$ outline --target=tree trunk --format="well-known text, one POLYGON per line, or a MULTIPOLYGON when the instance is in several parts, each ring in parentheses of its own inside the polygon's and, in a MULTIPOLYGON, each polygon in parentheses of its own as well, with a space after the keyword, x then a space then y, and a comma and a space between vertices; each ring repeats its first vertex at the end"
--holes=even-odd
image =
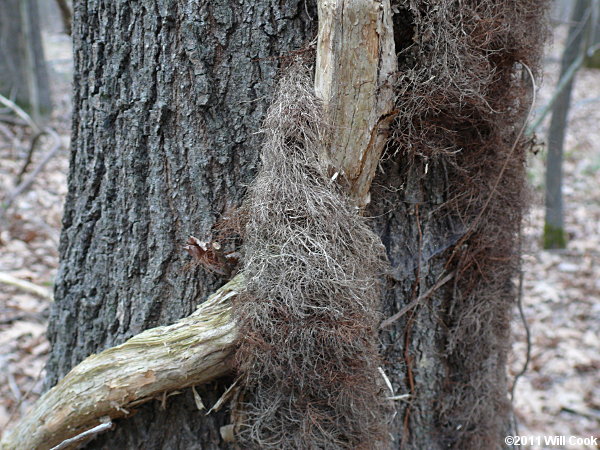
POLYGON ((596 2, 592 2, 591 6, 592 10, 592 14, 590 18, 589 27, 588 40, 587 44, 589 53, 586 55, 586 59, 584 65, 586 68, 595 69, 600 69, 600 5, 596 2))
POLYGON ((12 99, 36 118, 49 115, 51 108, 50 89, 41 40, 40 25, 37 0, 1 0, 0 5, 0 94, 12 99))
MULTIPOLYGON (((172 322, 188 314, 224 281, 219 275, 187 267, 190 260, 183 248, 188 235, 208 236, 216 220, 230 206, 237 205, 247 183, 252 179, 257 165, 260 136, 256 135, 272 94, 278 70, 287 52, 304 47, 316 36, 316 8, 302 1, 218 2, 174 1, 108 2, 97 1, 75 2, 73 28, 75 72, 72 157, 60 250, 61 260, 49 333, 53 348, 48 365, 48 386, 54 385, 71 367, 90 354, 120 343, 144 329, 172 322)), ((220 447, 219 427, 230 422, 224 413, 207 416, 197 409, 190 389, 168 400, 166 411, 157 403, 142 407, 136 416, 119 424, 116 431, 97 440, 97 447, 187 449, 220 447)), ((198 390, 207 405, 213 405, 229 382, 225 380, 198 390)))
MULTIPOLYGON (((54 384, 87 355, 120 343, 143 329, 172 322, 188 314, 225 280, 199 269, 186 269, 188 260, 181 250, 188 235, 208 237, 218 217, 239 201, 257 166, 260 137, 255 134, 267 108, 283 53, 301 48, 316 35, 316 10, 313 2, 243 2, 145 1, 140 5, 93 0, 74 3, 75 86, 73 148, 61 248, 61 261, 49 333, 53 348, 48 367, 48 385, 54 384)), ((513 118, 501 123, 502 139, 499 145, 489 122, 476 123, 478 110, 465 109, 463 122, 451 122, 450 134, 465 143, 457 157, 418 157, 406 148, 391 148, 381 167, 367 212, 386 247, 392 268, 383 310, 384 319, 403 311, 409 304, 415 307, 386 326, 380 335, 385 368, 396 394, 411 396, 395 402, 396 413, 390 427, 394 448, 496 448, 509 427, 505 368, 510 310, 515 295, 510 281, 515 268, 514 251, 521 216, 518 206, 505 212, 505 202, 518 202, 523 178, 523 152, 513 118), (447 206, 465 197, 472 202, 459 212, 447 206), (469 163, 469 154, 487 164, 469 163), (490 280, 492 263, 500 268, 490 280), (481 183, 471 187, 469 176, 481 183), (505 188, 516 181, 514 192, 505 188)), ((166 411, 158 403, 144 405, 136 415, 117 423, 117 429, 99 438, 91 445, 98 448, 225 448, 218 429, 231 421, 224 412, 206 417, 197 409, 190 389, 179 395, 168 398, 166 411)), ((416 9, 405 9, 395 4, 394 34, 402 73, 417 73, 436 61, 425 34, 417 35, 416 9), (407 50, 417 41, 430 59, 417 59, 407 50)), ((489 57, 494 73, 492 91, 503 96, 514 77, 515 55, 493 59, 509 45, 497 39, 489 57)), ((212 405, 228 383, 224 380, 198 389, 206 405, 212 405)), ((450 117, 461 100, 450 99, 439 117, 450 117)), ((522 106, 514 117, 522 118, 522 106)), ((448 10, 447 17, 459 17, 448 10)))
POLYGON ((64 30, 60 11, 57 5, 57 1, 40 0, 36 0, 38 7, 41 23, 42 30, 48 33, 62 33, 64 30))
POLYGON ((571 11, 574 3, 570 0, 558 0, 554 1, 551 9, 551 16, 553 20, 561 22, 567 22, 571 15, 571 11))
POLYGON ((72 25, 72 17, 71 6, 67 0, 57 0, 56 2, 60 11, 61 21, 62 21, 64 30, 66 34, 71 35, 72 25))
MULTIPOLYGON (((572 89, 574 81, 572 78, 564 87, 556 99, 553 110, 548 138, 548 148, 545 184, 545 206, 544 249, 555 249, 566 248, 567 238, 564 228, 564 213, 562 187, 563 173, 563 149, 567 126, 568 113, 570 106, 572 89)), ((588 20, 590 19, 587 15, 591 6, 587 0, 577 0, 571 18, 572 24, 569 29, 567 40, 561 60, 560 80, 566 74, 583 51, 582 46, 585 41, 588 20)))

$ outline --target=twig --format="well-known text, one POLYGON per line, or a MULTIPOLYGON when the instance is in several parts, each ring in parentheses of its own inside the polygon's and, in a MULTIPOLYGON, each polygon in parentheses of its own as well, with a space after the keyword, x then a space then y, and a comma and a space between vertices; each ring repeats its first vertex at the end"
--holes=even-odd
POLYGON ((531 357, 531 335, 530 331, 524 312, 522 303, 523 285, 523 281, 524 275, 522 270, 520 270, 519 277, 519 282, 517 304, 520 318, 523 324, 525 330, 526 338, 526 359, 521 370, 515 375, 511 389, 511 402, 514 398, 514 394, 517 383, 520 377, 521 377, 527 372, 531 357))
MULTIPOLYGON (((8 141, 14 141, 16 137, 14 133, 6 126, 2 124, 0 124, 0 132, 6 137, 8 141)), ((0 117, 0 122, 2 119, 0 115, 0 117)))
MULTIPOLYGON (((412 369, 412 359, 410 353, 410 338, 414 321, 414 313, 409 319, 406 328, 404 338, 404 350, 403 355, 406 366, 407 375, 406 378, 406 382, 412 399, 415 395, 415 388, 414 375, 412 369)), ((401 448, 405 447, 410 438, 410 434, 409 423, 412 405, 409 403, 404 410, 403 425, 403 431, 401 441, 401 448)))
POLYGON ((588 48, 587 51, 581 53, 573 63, 569 66, 567 70, 559 81, 549 102, 544 107, 541 112, 529 126, 525 134, 529 135, 533 134, 553 108, 556 101, 566 86, 573 78, 585 61, 586 56, 592 56, 596 50, 600 49, 600 44, 596 44, 588 48))
POLYGON ((24 313, 21 313, 14 316, 10 317, 6 315, 0 318, 0 325, 7 325, 19 320, 22 320, 28 316, 28 315, 24 313))
POLYGON ((381 329, 385 328, 390 325, 408 312, 420 303, 428 298, 437 290, 451 279, 454 277, 454 272, 448 274, 443 278, 437 282, 427 291, 416 299, 412 301, 398 312, 382 322, 379 328, 381 329))
POLYGON ((399 395, 393 395, 395 396, 386 397, 387 400, 395 401, 402 400, 408 401, 408 399, 412 397, 411 396, 410 394, 403 394, 399 395))
POLYGON ((9 285, 14 286, 22 290, 27 292, 32 293, 42 298, 52 301, 53 299, 52 295, 46 289, 24 280, 19 279, 10 275, 6 273, 0 272, 0 283, 8 284, 9 285))
POLYGON ((587 27, 588 21, 592 18, 593 14, 593 6, 590 4, 583 12, 580 20, 572 20, 575 18, 571 18, 570 23, 570 28, 575 28, 574 33, 570 36, 567 37, 567 41, 564 46, 565 48, 569 48, 573 43, 579 36, 581 34, 587 31, 587 27))
POLYGON ((220 410, 224 404, 234 396, 239 388, 237 385, 238 381, 239 380, 235 380, 226 390, 221 396, 218 400, 206 413, 206 415, 210 415, 212 412, 216 412, 220 410))
POLYGON ((64 449, 69 448, 75 444, 81 443, 82 441, 86 441, 99 434, 107 431, 113 428, 113 423, 109 418, 108 421, 92 428, 72 438, 66 440, 62 442, 58 445, 50 449, 53 450, 60 450, 64 449))
POLYGON ((592 410, 582 411, 584 410, 575 409, 571 407, 562 407, 561 410, 569 413, 574 414, 591 419, 598 421, 600 421, 600 414, 592 410))
POLYGON ((17 384, 13 374, 10 370, 7 370, 7 374, 8 382, 10 389, 18 404, 21 404, 23 397, 23 396, 17 384))
POLYGON ((42 323, 47 323, 47 315, 49 310, 47 307, 38 312, 32 311, 22 311, 11 316, 6 314, 0 318, 0 325, 9 325, 15 322, 24 320, 27 321, 34 321, 42 323))
POLYGON ((42 131, 34 135, 32 140, 24 163, 21 169, 16 178, 15 185, 20 185, 22 178, 31 162, 35 147, 40 138, 46 133, 42 131))
POLYGON ((384 380, 386 385, 390 391, 392 396, 396 395, 395 394, 395 392, 391 383, 391 382, 387 376, 384 371, 381 367, 378 367, 378 370, 382 376, 384 380))
MULTIPOLYGON (((514 402, 514 395, 517 383, 520 377, 521 377, 527 372, 531 357, 531 350, 532 346, 531 341, 531 334, 524 312, 522 302, 523 295, 524 275, 522 268, 521 267, 519 274, 519 280, 517 302, 518 311, 526 334, 526 358, 522 368, 515 376, 510 391, 510 400, 512 405, 514 402)), ((513 434, 518 435, 519 432, 517 419, 514 413, 514 406, 513 404, 512 415, 512 420, 513 434)))
POLYGON ((20 119, 13 116, 9 115, 0 114, 0 121, 3 122, 13 125, 23 126, 27 126, 29 124, 28 123, 20 119))
POLYGON ((37 133, 41 131, 39 127, 29 114, 28 114, 20 107, 15 103, 9 99, 0 94, 0 102, 9 108, 17 114, 21 118, 37 133))
POLYGON ((37 384, 41 377, 46 367, 42 366, 37 375, 34 381, 29 388, 25 394, 19 399, 17 403, 13 408, 13 410, 8 419, 6 425, 10 424, 16 416, 21 407, 22 403, 29 398, 30 395, 34 388, 37 384))
POLYGON ((55 140, 54 145, 46 154, 42 160, 35 169, 31 172, 27 178, 16 187, 13 191, 9 193, 4 201, 3 208, 5 211, 9 208, 17 197, 26 190, 28 189, 45 166, 56 154, 61 147, 61 143, 60 138, 54 130, 50 128, 45 128, 44 132, 50 135, 55 140))

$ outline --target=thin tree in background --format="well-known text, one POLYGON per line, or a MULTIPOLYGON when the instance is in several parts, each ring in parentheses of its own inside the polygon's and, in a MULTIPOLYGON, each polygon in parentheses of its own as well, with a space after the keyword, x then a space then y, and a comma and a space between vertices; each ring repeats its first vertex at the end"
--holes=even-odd
POLYGON ((36 120, 51 113, 51 100, 49 83, 42 45, 38 7, 37 0, 0 0, 0 94, 13 100, 31 114, 36 120))
MULTIPOLYGON (((572 77, 558 95, 553 110, 548 139, 548 153, 547 158, 545 206, 546 210, 544 230, 544 248, 549 249, 565 248, 567 240, 564 228, 564 211, 562 191, 563 177, 563 164, 564 142, 573 84, 572 77)), ((586 24, 589 14, 590 5, 589 0, 577 0, 572 15, 571 24, 561 62, 560 80, 565 77, 580 55, 584 41, 586 24)))
POLYGON ((596 2, 592 4, 592 16, 589 29, 589 42, 592 46, 592 48, 586 56, 585 63, 585 68, 600 69, 600 3, 596 2))
POLYGON ((72 32, 72 11, 68 1, 66 0, 56 0, 57 5, 60 10, 61 18, 63 25, 65 33, 70 36, 72 32))

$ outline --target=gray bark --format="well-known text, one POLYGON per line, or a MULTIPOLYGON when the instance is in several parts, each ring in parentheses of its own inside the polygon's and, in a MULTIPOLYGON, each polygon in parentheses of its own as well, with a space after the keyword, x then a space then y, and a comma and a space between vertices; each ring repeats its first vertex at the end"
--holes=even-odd
MULTIPOLYGON (((104 2, 99 0, 74 3, 74 38, 75 84, 71 165, 60 252, 62 261, 56 284, 56 302, 48 334, 54 348, 48 365, 48 385, 52 385, 87 355, 122 342, 146 328, 171 323, 189 313, 225 280, 200 269, 185 269, 190 260, 183 248, 189 234, 204 238, 228 205, 236 205, 257 167, 260 136, 256 135, 273 90, 281 56, 308 43, 316 34, 316 23, 307 16, 307 9, 316 18, 316 9, 301 0, 281 3, 277 1, 205 2, 172 0, 129 2, 104 2)), ((118 424, 117 431, 97 441, 97 447, 132 448, 218 448, 220 427, 230 420, 222 413, 207 418, 197 410, 189 389, 181 395, 169 398, 167 411, 151 403, 133 418, 118 424)), ((207 405, 214 404, 226 381, 199 391, 207 405)))
MULTIPOLYGON (((393 272, 384 301, 384 317, 391 316, 436 283, 444 269, 444 251, 457 241, 461 228, 450 219, 435 212, 446 199, 444 194, 447 190, 447 167, 433 163, 425 177, 423 167, 412 167, 408 158, 400 158, 388 160, 384 167, 384 173, 374 180, 373 201, 368 214, 376 218, 373 225, 387 249, 393 272)), ((452 448, 451 444, 457 431, 445 429, 446 424, 440 423, 435 413, 440 398, 447 395, 443 388, 451 374, 450 364, 444 352, 444 339, 449 321, 448 302, 452 302, 452 295, 448 288, 451 281, 427 299, 427 306, 414 309, 381 333, 385 370, 398 394, 411 394, 410 410, 406 419, 408 402, 396 402, 396 414, 392 426, 395 448, 426 449, 452 448)), ((503 361, 497 361, 489 366, 489 376, 496 379, 501 386, 506 384, 503 361)))
POLYGON ((0 93, 12 99, 36 118, 48 115, 51 109, 50 89, 42 45, 37 0, 0 0, 0 93))
MULTIPOLYGON (((169 323, 189 314, 225 280, 201 269, 185 269, 189 260, 182 248, 188 235, 209 236, 211 227, 228 206, 237 204, 257 168, 260 137, 256 134, 267 107, 281 61, 276 57, 301 47, 317 35, 315 2, 262 0, 241 2, 178 0, 115 2, 90 0, 74 4, 75 87, 71 165, 60 250, 61 260, 49 332, 53 350, 48 364, 48 386, 52 386, 85 356, 117 344, 147 328, 169 323)), ((375 185, 368 214, 374 216, 373 225, 385 243, 393 270, 385 299, 384 318, 393 314, 437 281, 445 265, 444 251, 458 240, 461 230, 447 215, 434 212, 447 198, 447 167, 433 161, 426 172, 401 155, 388 159, 375 185)), ((413 314, 406 315, 380 334, 386 370, 398 394, 414 391, 409 418, 405 414, 406 403, 399 402, 391 430, 395 448, 434 449, 451 447, 456 431, 452 424, 440 423, 433 412, 450 376, 457 383, 470 374, 455 374, 443 353, 447 325, 452 319, 450 282, 413 314)), ((219 427, 231 421, 225 412, 206 417, 196 409, 190 390, 168 399, 166 411, 157 403, 144 405, 134 417, 117 422, 117 430, 97 438, 92 448, 196 449, 226 448, 219 436, 219 427)), ((492 383, 505 386, 504 355, 491 350, 487 369, 492 383)), ((213 404, 229 380, 197 389, 207 405, 213 404)), ((498 322, 509 323, 504 310, 498 322)))
MULTIPOLYGON (((563 173, 563 150, 572 90, 574 82, 572 78, 565 86, 557 98, 553 109, 548 138, 548 148, 545 184, 545 209, 544 248, 564 248, 566 244, 566 238, 564 228, 564 211, 562 191, 563 173)), ((590 4, 587 0, 577 0, 571 18, 572 23, 567 38, 567 44, 562 54, 560 78, 562 78, 580 54, 586 33, 585 21, 590 4)))

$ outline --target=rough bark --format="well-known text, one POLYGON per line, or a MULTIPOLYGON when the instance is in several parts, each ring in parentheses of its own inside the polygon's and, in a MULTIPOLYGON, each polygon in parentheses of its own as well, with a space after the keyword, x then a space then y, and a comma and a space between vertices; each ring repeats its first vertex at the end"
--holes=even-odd
MULTIPOLYGON (((424 179, 416 167, 406 168, 410 161, 400 158, 385 162, 383 174, 374 180, 375 186, 371 195, 373 200, 366 213, 374 217, 373 225, 386 247, 392 270, 384 303, 383 317, 392 316, 439 281, 440 275, 444 273, 444 260, 439 256, 458 239, 453 230, 459 229, 457 224, 447 217, 441 217, 434 212, 444 203, 447 189, 444 165, 432 165, 424 179)), ((409 399, 396 402, 396 413, 392 425, 394 439, 393 448, 428 449, 446 448, 443 441, 449 437, 444 433, 434 411, 440 397, 444 395, 443 381, 449 377, 448 363, 443 354, 443 337, 446 331, 444 320, 445 301, 449 296, 451 282, 429 295, 425 304, 412 310, 381 331, 383 347, 384 370, 390 379, 397 395, 409 395, 409 399)), ((504 384, 504 372, 496 374, 504 384)))
MULTIPOLYGON (((224 281, 222 277, 198 269, 185 268, 190 261, 183 248, 188 235, 207 236, 215 222, 228 206, 236 205, 256 169, 260 136, 256 135, 273 90, 281 55, 304 46, 316 35, 315 8, 303 1, 217 2, 176 1, 106 2, 98 0, 74 3, 74 56, 75 60, 73 146, 60 252, 61 260, 49 333, 53 349, 48 365, 48 386, 53 385, 87 355, 118 344, 147 328, 171 323, 188 314, 224 281)), ((224 413, 204 417, 196 408, 190 389, 185 394, 170 401, 166 412, 151 404, 142 407, 136 416, 117 425, 116 430, 94 441, 97 447, 136 448, 220 448, 219 428, 230 421, 224 413)), ((227 384, 226 380, 198 391, 208 406, 215 402, 227 384)))
MULTIPOLYGON (((53 445, 100 424, 105 417, 113 419, 125 416, 127 411, 161 393, 212 380, 218 375, 222 375, 228 366, 227 357, 232 350, 235 326, 229 318, 229 303, 219 299, 236 288, 239 282, 230 282, 203 305, 199 311, 169 327, 161 327, 149 330, 132 338, 125 343, 84 360, 43 397, 35 409, 3 443, 10 448, 28 447, 37 448, 48 441, 53 445), (207 327, 215 323, 215 314, 220 321, 212 332, 207 327), (149 358, 145 365, 137 363, 145 357, 149 358), (182 365, 174 372, 173 365, 182 365), (219 307, 214 311, 213 303, 219 307)), ((321 91, 334 92, 336 96, 359 98, 353 105, 352 122, 347 122, 348 115, 336 113, 331 117, 332 127, 347 137, 347 129, 367 138, 337 149, 337 163, 355 164, 355 180, 361 183, 348 185, 348 194, 354 198, 357 192, 368 192, 385 140, 381 135, 381 116, 388 115, 393 104, 391 86, 386 83, 396 60, 395 56, 389 3, 384 2, 384 8, 367 3, 352 6, 359 17, 361 8, 373 12, 360 27, 362 34, 353 29, 339 40, 347 45, 318 45, 317 60, 327 59, 336 69, 337 76, 324 76, 328 68, 317 67, 316 74, 321 91), (366 59, 356 50, 363 45, 376 48, 366 59), (372 82, 366 88, 362 78, 372 78, 372 82)), ((345 167, 335 166, 334 170, 345 171, 345 167)), ((331 141, 336 142, 339 136, 335 135, 331 141)), ((320 155, 328 161, 330 155, 320 155)))
POLYGON ((48 115, 51 109, 50 89, 41 40, 40 25, 37 0, 1 0, 0 5, 0 94, 12 99, 36 118, 48 115))

